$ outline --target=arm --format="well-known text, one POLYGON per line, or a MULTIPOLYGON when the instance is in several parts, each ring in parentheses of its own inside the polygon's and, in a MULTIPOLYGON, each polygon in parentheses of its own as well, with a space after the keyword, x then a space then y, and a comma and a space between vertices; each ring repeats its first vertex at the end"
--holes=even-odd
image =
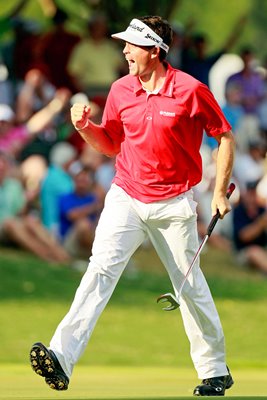
POLYGON ((227 190, 229 183, 232 171, 234 158, 234 139, 233 135, 231 131, 230 131, 216 137, 215 138, 219 144, 217 157, 216 168, 216 179, 213 197, 211 205, 212 211, 212 215, 216 215, 218 209, 222 219, 231 209, 229 201, 226 197, 227 190))
POLYGON ((261 215, 254 221, 250 224, 242 228, 239 233, 239 237, 241 241, 245 243, 248 242, 252 241, 258 237, 266 230, 267 226, 267 212, 265 212, 265 213, 261 215))
POLYGON ((90 204, 88 204, 74 208, 67 213, 67 216, 70 221, 74 222, 80 219, 84 218, 93 214, 100 211, 100 202, 96 201, 94 203, 90 204))
POLYGON ((77 103, 72 106, 71 111, 71 119, 73 124, 75 128, 86 142, 92 146, 95 150, 110 157, 114 156, 119 153, 120 149, 120 141, 115 141, 102 126, 94 123, 90 120, 91 111, 90 106, 82 104, 77 103))
POLYGON ((23 123, 29 119, 32 115, 34 110, 34 100, 35 100, 34 96, 38 88, 42 85, 43 81, 43 76, 41 72, 37 69, 32 69, 28 71, 25 77, 24 84, 21 89, 17 97, 16 112, 18 122, 23 123))
POLYGON ((64 108, 68 102, 71 94, 69 90, 61 88, 57 90, 56 94, 53 100, 50 101, 47 105, 37 112, 30 118, 26 124, 29 134, 33 136, 41 131, 47 127, 53 121, 54 117, 60 113, 64 108))

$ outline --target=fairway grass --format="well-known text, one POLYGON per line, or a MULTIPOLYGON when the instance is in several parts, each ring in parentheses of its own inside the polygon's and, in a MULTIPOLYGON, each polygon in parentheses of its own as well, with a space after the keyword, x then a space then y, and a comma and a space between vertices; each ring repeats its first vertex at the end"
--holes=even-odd
MULTIPOLYGON (((156 302, 157 295, 171 290, 169 279, 152 250, 139 250, 135 256, 136 274, 125 273, 100 319, 85 352, 74 371, 69 390, 65 392, 53 391, 31 370, 28 359, 31 345, 38 340, 47 345, 56 327, 69 308, 74 294, 82 275, 76 271, 59 266, 49 265, 24 253, 2 249, 0 253, 1 280, 0 291, 0 319, 1 323, 0 338, 0 400, 16 399, 39 400, 53 399, 92 400, 96 399, 109 400, 138 400, 142 399, 155 400, 177 400, 192 397, 193 389, 199 382, 191 362, 188 339, 185 334, 179 309, 171 313, 163 312, 156 302)), ((230 255, 210 250, 202 256, 205 272, 219 312, 226 337, 227 359, 236 384, 226 392, 227 397, 252 399, 256 398, 267 399, 267 348, 266 344, 267 322, 266 316, 267 302, 267 279, 260 275, 247 270, 239 270, 230 255)))
MULTIPOLYGON (((62 392, 53 391, 45 384, 43 379, 35 374, 32 370, 30 366, 22 365, 1 365, 0 366, 0 377, 1 387, 0 400, 15 399, 38 399, 42 400, 55 399, 79 400, 110 399, 126 399, 130 400, 139 399, 161 400, 166 399, 179 399, 192 397, 192 392, 197 383, 199 382, 193 369, 138 367, 97 367, 77 366, 74 372, 68 391, 62 392)), ((267 391, 266 386, 267 370, 236 370, 232 371, 235 382, 234 386, 226 392, 226 397, 243 398, 256 398, 267 399, 267 391)))

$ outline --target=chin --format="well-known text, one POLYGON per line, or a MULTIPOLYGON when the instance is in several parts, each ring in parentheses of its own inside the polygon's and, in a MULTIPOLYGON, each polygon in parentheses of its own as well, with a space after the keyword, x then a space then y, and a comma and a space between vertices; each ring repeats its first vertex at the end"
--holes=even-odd
POLYGON ((129 74, 133 76, 138 76, 138 74, 136 70, 130 69, 129 70, 129 74))

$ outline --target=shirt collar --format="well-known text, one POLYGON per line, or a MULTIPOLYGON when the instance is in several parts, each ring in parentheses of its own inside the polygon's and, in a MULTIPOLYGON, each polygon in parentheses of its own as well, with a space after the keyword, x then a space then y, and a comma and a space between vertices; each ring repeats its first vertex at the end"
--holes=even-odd
MULTIPOLYGON (((167 97, 172 97, 173 95, 173 90, 174 86, 175 78, 174 68, 168 63, 164 61, 165 66, 167 67, 166 74, 166 78, 163 86, 160 90, 159 93, 167 97)), ((133 92, 136 94, 144 90, 138 78, 136 78, 134 83, 133 92)))

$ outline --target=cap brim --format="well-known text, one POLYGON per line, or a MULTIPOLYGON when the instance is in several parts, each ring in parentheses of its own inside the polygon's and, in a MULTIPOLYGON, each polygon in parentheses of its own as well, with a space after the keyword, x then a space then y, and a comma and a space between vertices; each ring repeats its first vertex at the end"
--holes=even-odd
POLYGON ((111 37, 115 39, 119 39, 132 44, 139 46, 155 46, 155 43, 148 39, 137 37, 137 36, 132 34, 129 32, 123 31, 125 32, 121 32, 114 34, 112 34, 111 37))

